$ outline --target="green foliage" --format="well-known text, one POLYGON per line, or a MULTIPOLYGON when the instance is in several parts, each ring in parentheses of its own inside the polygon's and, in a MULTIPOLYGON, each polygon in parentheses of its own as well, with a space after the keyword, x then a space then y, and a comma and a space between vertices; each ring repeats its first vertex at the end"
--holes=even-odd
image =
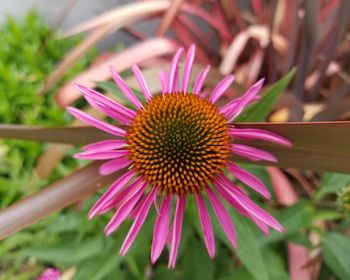
MULTIPOLYGON (((0 28, 0 124, 15 124, 58 126, 67 124, 70 118, 62 109, 57 107, 53 98, 58 86, 65 82, 85 68, 95 55, 95 51, 91 52, 66 73, 63 79, 45 95, 39 94, 49 73, 53 71, 55 67, 65 54, 79 42, 80 38, 56 40, 54 31, 48 27, 37 13, 32 10, 20 23, 9 16, 0 28)), ((46 144, 12 140, 0 140, 0 208, 4 208, 25 195, 32 193, 49 182, 61 176, 66 172, 76 166, 76 162, 69 157, 62 162, 51 178, 44 182, 37 178, 34 168, 39 155, 44 151, 46 144)), ((42 269, 43 265, 28 255, 23 256, 21 249, 38 244, 42 241, 57 237, 57 235, 49 236, 45 232, 45 228, 34 226, 30 230, 22 232, 2 242, 0 248, 0 279, 34 279, 42 269)))
MULTIPOLYGON (((56 105, 53 96, 58 86, 85 68, 94 55, 94 51, 90 53, 66 74, 63 80, 49 91, 45 96, 39 95, 48 73, 52 72, 55 66, 72 47, 78 42, 79 38, 60 40, 54 38, 55 34, 44 22, 37 13, 33 11, 28 14, 22 22, 18 22, 9 16, 4 25, 0 27, 0 123, 12 124, 57 126, 67 124, 70 118, 63 110, 56 105)), ((44 185, 36 177, 33 168, 40 153, 44 150, 45 146, 39 143, 10 140, 0 141, 0 207, 5 207, 20 197, 36 190, 37 186, 44 185)), ((58 169, 55 177, 62 175, 58 169)), ((73 160, 70 165, 75 165, 73 160)))
POLYGON ((319 190, 316 196, 316 199, 319 200, 326 195, 331 193, 335 193, 339 192, 350 184, 350 175, 346 174, 328 173, 323 174, 323 175, 319 190))
POLYGON ((342 280, 346 280, 350 279, 350 240, 340 234, 335 232, 325 234, 323 241, 323 249, 325 261, 327 265, 334 273, 336 275, 342 280))

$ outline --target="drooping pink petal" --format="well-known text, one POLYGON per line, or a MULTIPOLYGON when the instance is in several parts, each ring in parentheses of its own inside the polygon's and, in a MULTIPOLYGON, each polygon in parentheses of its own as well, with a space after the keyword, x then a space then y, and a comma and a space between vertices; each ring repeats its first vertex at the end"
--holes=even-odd
POLYGON ((187 92, 187 89, 191 74, 191 72, 195 55, 195 49, 196 49, 194 44, 193 43, 190 47, 186 56, 184 67, 183 75, 182 80, 182 92, 185 93, 187 92))
POLYGON ((263 233, 267 235, 269 233, 269 229, 267 225, 262 221, 258 219, 253 216, 248 212, 239 204, 234 200, 230 194, 226 189, 227 188, 222 187, 220 183, 216 182, 215 183, 215 187, 216 189, 223 198, 241 215, 249 218, 253 220, 253 221, 260 229, 263 233))
POLYGON ((131 67, 134 74, 146 99, 148 102, 152 97, 152 95, 145 79, 141 71, 137 65, 135 64, 131 67))
POLYGON ((230 162, 227 163, 227 168, 232 175, 233 175, 239 180, 259 193, 268 199, 272 197, 269 191, 265 186, 262 181, 252 174, 236 165, 230 162))
POLYGON ((262 160, 274 162, 277 162, 277 158, 270 153, 263 150, 248 146, 239 144, 233 144, 231 148, 232 152, 236 154, 247 158, 253 161, 258 161, 262 160))
POLYGON ((102 175, 109 175, 126 167, 130 165, 132 161, 126 158, 118 158, 106 162, 102 164, 99 168, 99 173, 102 175))
POLYGON ((123 137, 126 136, 126 131, 122 129, 112 125, 100 120, 94 118, 78 109, 71 107, 67 107, 67 109, 71 115, 72 115, 78 119, 97 128, 110 134, 123 137))
POLYGON ((113 79, 120 89, 128 99, 135 107, 135 108, 140 109, 144 107, 129 87, 119 74, 114 67, 111 66, 110 69, 113 79))
POLYGON ((110 117, 125 125, 129 125, 132 119, 129 117, 111 108, 100 103, 89 97, 85 96, 85 98, 90 105, 94 108, 105 114, 110 117))
POLYGON ((269 235, 269 226, 267 225, 262 221, 251 215, 250 216, 253 221, 265 235, 269 235))
POLYGON ((163 97, 167 92, 167 75, 165 71, 163 70, 161 70, 159 75, 161 84, 162 93, 163 97))
POLYGON ((104 160, 123 157, 128 156, 129 152, 128 150, 118 150, 116 151, 88 151, 76 154, 72 157, 79 159, 92 160, 104 160))
POLYGON ((181 196, 177 197, 176 206, 174 214, 174 218, 173 223, 171 230, 171 240, 168 267, 175 268, 176 261, 177 255, 178 250, 181 238, 182 226, 183 216, 186 203, 186 196, 184 195, 179 195, 181 196))
POLYGON ((136 190, 131 196, 129 196, 117 210, 105 228, 105 235, 109 235, 116 230, 117 230, 120 225, 127 217, 136 204, 139 200, 143 193, 147 185, 147 183, 143 183, 139 182, 137 185, 138 188, 136 190))
POLYGON ((251 101, 261 89, 264 82, 264 79, 262 79, 260 80, 247 90, 247 91, 241 98, 239 102, 233 109, 230 113, 232 116, 229 121, 231 121, 233 120, 242 112, 246 105, 250 103, 251 101))
POLYGON ((208 66, 200 71, 196 78, 193 89, 193 93, 196 94, 200 94, 205 80, 210 70, 210 65, 208 65, 208 66))
POLYGON ((223 94, 229 87, 233 81, 234 79, 234 75, 228 75, 218 83, 212 92, 209 97, 209 101, 210 101, 213 103, 215 103, 223 94))
POLYGON ((142 204, 128 233, 122 245, 119 253, 123 256, 126 254, 132 244, 143 224, 147 216, 149 211, 152 204, 152 202, 157 193, 157 188, 153 187, 152 191, 147 195, 145 200, 143 200, 142 204))
POLYGON ((169 93, 173 92, 174 85, 174 81, 175 73, 178 69, 179 60, 180 60, 182 52, 183 52, 183 48, 180 48, 176 53, 173 58, 170 68, 167 81, 167 92, 169 93))
POLYGON ((212 225, 210 217, 204 201, 200 193, 196 192, 194 192, 198 212, 201 226, 203 234, 204 240, 209 256, 212 258, 215 256, 215 243, 212 225))
POLYGON ((99 199, 94 205, 89 212, 88 217, 90 219, 92 219, 96 214, 104 205, 104 204, 115 196, 136 174, 134 170, 130 170, 116 180, 108 189, 99 199))
POLYGON ((165 245, 166 240, 168 232, 169 224, 170 209, 171 205, 172 195, 170 192, 164 198, 161 206, 154 226, 152 246, 151 249, 151 263, 155 263, 161 254, 162 251, 165 245))
POLYGON ((231 197, 234 200, 243 208, 250 214, 263 222, 273 228, 281 232, 285 232, 283 226, 274 218, 264 210, 257 205, 243 192, 236 186, 226 178, 220 174, 217 181, 222 187, 226 189, 227 192, 231 197))
POLYGON ((89 98, 108 108, 117 112, 118 113, 122 114, 131 119, 131 118, 135 117, 136 113, 135 111, 126 107, 104 95, 94 90, 79 84, 74 84, 77 89, 82 92, 85 98, 89 98))
POLYGON ((118 149, 125 147, 125 145, 128 143, 124 140, 104 140, 98 142, 86 145, 82 148, 82 150, 87 151, 104 151, 118 149))
POLYGON ((227 211, 223 205, 213 191, 209 188, 206 189, 206 191, 209 199, 216 215, 224 231, 232 246, 235 247, 237 244, 237 238, 235 230, 230 217, 227 211))
MULTIPOLYGON (((224 105, 219 109, 222 114, 224 114, 224 115, 227 119, 231 119, 233 115, 230 113, 233 112, 235 108, 239 103, 241 99, 241 97, 240 97, 238 98, 237 98, 224 105)), ((260 96, 256 96, 248 103, 252 103, 257 101, 261 99, 261 97, 260 96)))
POLYGON ((275 133, 268 131, 260 129, 254 129, 246 128, 248 129, 234 128, 230 128, 229 131, 229 135, 234 138, 246 140, 261 140, 278 144, 290 147, 292 146, 292 143, 287 139, 275 133))
POLYGON ((119 205, 121 205, 135 193, 139 188, 140 181, 141 183, 143 178, 139 177, 137 179, 118 193, 111 199, 105 203, 103 207, 96 213, 99 215, 105 213, 114 208, 118 208, 119 205))

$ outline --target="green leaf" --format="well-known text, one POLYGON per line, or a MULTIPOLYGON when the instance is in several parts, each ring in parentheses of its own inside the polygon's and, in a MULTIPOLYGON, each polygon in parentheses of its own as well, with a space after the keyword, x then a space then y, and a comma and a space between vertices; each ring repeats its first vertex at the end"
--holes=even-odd
POLYGON ((263 253, 264 258, 266 261, 266 265, 271 280, 289 280, 289 276, 284 263, 283 258, 270 248, 264 248, 262 253, 263 253))
POLYGON ((346 174, 330 173, 325 173, 322 178, 319 191, 318 192, 315 197, 317 201, 318 200, 319 200, 326 195, 330 193, 334 193, 339 191, 350 183, 350 175, 346 174))
POLYGON ((39 260, 46 262, 51 262, 55 263, 71 265, 83 261, 92 257, 98 257, 100 253, 106 250, 106 238, 97 237, 99 238, 92 238, 78 243, 76 242, 67 243, 62 238, 61 242, 53 246, 49 246, 41 247, 43 246, 28 247, 22 250, 21 254, 26 256, 30 256, 39 260))
POLYGON ((193 234, 193 238, 188 243, 188 245, 186 249, 186 253, 183 257, 183 261, 184 273, 185 277, 182 279, 201 280, 215 280, 214 275, 215 267, 213 262, 208 255, 202 242, 200 242, 193 234))
POLYGON ((323 239, 323 247, 324 259, 328 267, 341 279, 346 280, 350 279, 350 240, 338 233, 332 232, 325 235, 323 239))
POLYGON ((294 67, 288 74, 269 88, 260 101, 246 109, 236 120, 235 122, 253 122, 264 121, 270 112, 273 107, 279 96, 286 88, 290 82, 294 75, 296 70, 294 67))
POLYGON ((122 279, 122 273, 120 270, 119 263, 121 258, 115 248, 112 248, 108 253, 102 253, 100 257, 96 258, 92 258, 80 264, 77 268, 77 272, 74 276, 74 280, 82 280, 86 279, 95 280, 105 279, 104 277, 113 273, 114 279, 122 279))
MULTIPOLYGON (((235 211, 230 207, 231 216, 234 217, 234 223, 237 234, 238 240, 238 245, 235 251, 240 259, 243 263, 245 267, 253 277, 254 279, 259 280, 266 280, 270 279, 268 273, 267 269, 262 252, 262 249, 258 241, 257 237, 253 228, 254 225, 247 220, 246 218, 241 216, 235 211)), ((226 242, 226 239, 223 240, 226 242)))

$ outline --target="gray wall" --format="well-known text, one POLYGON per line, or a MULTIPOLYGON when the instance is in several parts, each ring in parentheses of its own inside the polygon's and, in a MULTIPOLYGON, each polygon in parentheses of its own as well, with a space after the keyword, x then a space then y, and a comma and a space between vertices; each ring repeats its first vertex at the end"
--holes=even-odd
MULTIPOLYGON (((11 15, 18 19, 23 17, 30 8, 35 8, 42 14, 49 24, 54 24, 66 5, 75 0, 0 0, 0 23, 4 21, 6 15, 11 15)), ((78 23, 93 17, 113 7, 131 1, 129 0, 76 0, 74 7, 70 11, 68 15, 65 19, 62 25, 63 29, 76 25, 78 23)))

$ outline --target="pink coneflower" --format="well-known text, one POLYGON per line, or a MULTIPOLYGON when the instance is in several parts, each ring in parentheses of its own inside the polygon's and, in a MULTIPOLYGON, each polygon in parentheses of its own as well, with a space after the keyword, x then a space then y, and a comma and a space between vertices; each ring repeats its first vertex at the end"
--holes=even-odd
POLYGON ((60 276, 60 271, 57 269, 53 268, 49 268, 44 271, 43 272, 38 278, 38 280, 58 280, 60 276))
POLYGON ((115 69, 111 68, 113 79, 134 107, 130 109, 108 98, 93 90, 80 85, 76 85, 91 106, 101 111, 121 124, 117 126, 96 119, 75 108, 68 107, 69 112, 77 118, 111 135, 111 140, 103 141, 85 146, 82 153, 76 154, 76 158, 92 160, 109 160, 102 164, 99 170, 101 174, 106 175, 124 169, 129 170, 114 182, 92 208, 89 214, 90 219, 96 215, 115 209, 115 214, 105 228, 107 236, 115 231, 126 218, 132 217, 134 221, 120 250, 121 255, 126 254, 141 228, 153 203, 158 213, 155 223, 151 253, 152 264, 158 259, 166 243, 170 246, 169 267, 175 267, 182 229, 182 223, 187 196, 193 195, 196 202, 205 245, 210 256, 215 257, 215 244, 212 224, 205 201, 207 197, 231 245, 236 246, 236 233, 230 217, 221 200, 225 200, 241 214, 253 220, 264 233, 268 233, 270 227, 283 232, 283 227, 272 216, 255 204, 243 190, 226 177, 225 171, 266 198, 270 198, 269 191, 259 179, 230 161, 230 155, 236 154, 254 161, 277 161, 272 154, 249 146, 235 143, 235 139, 255 139, 290 146, 290 142, 284 138, 271 132, 257 129, 240 129, 230 125, 248 104, 257 100, 257 95, 263 84, 263 80, 258 81, 241 97, 219 108, 216 103, 234 80, 232 75, 225 77, 208 96, 202 92, 203 84, 209 71, 209 66, 200 71, 192 88, 188 87, 195 54, 195 47, 191 46, 185 58, 180 86, 179 62, 184 49, 179 49, 173 59, 168 73, 162 71, 160 75, 162 94, 157 96, 152 95, 140 70, 136 65, 132 66, 132 70, 147 101, 142 104, 115 69), (163 200, 158 208, 158 198, 163 200))

